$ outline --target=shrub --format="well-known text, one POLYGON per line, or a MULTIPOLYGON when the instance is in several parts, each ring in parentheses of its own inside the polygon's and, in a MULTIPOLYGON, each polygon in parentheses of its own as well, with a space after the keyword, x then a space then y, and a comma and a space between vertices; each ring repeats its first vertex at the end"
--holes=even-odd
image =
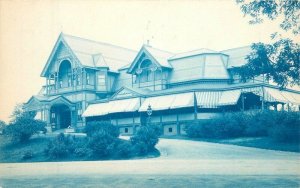
POLYGON ((29 150, 25 152, 24 153, 22 159, 25 160, 33 158, 34 153, 30 150, 29 150))
POLYGON ((273 117, 275 116, 276 112, 268 111, 252 111, 252 112, 241 114, 247 118, 247 120, 245 132, 245 136, 253 136, 257 137, 262 136, 267 136, 268 134, 268 129, 273 126, 274 122, 273 117))
POLYGON ((117 155, 122 158, 128 158, 131 154, 133 149, 132 148, 132 144, 130 142, 126 141, 122 141, 117 145, 116 149, 117 155))
POLYGON ((56 159, 65 157, 72 153, 72 142, 70 136, 66 136, 62 133, 60 133, 57 137, 50 142, 49 142, 48 146, 45 151, 47 155, 51 158, 56 159))
POLYGON ((119 135, 119 131, 118 127, 115 126, 109 122, 103 121, 91 121, 93 122, 88 122, 85 128, 86 135, 90 137, 91 136, 95 133, 101 130, 108 133, 109 134, 113 137, 117 138, 119 135))
POLYGON ((274 140, 280 142, 295 142, 299 143, 300 141, 300 116, 299 112, 277 112, 276 115, 271 119, 274 119, 274 123, 272 127, 269 130, 269 137, 270 137, 274 140))
POLYGON ((87 147, 92 150, 91 151, 92 156, 97 157, 105 157, 112 153, 113 152, 116 140, 117 139, 105 130, 101 130, 91 134, 93 135, 89 137, 87 147))
POLYGON ((187 126, 186 131, 188 136, 194 138, 233 138, 241 136, 244 134, 245 126, 245 121, 244 117, 239 114, 223 114, 222 116, 214 119, 203 121, 199 121, 187 126))
POLYGON ((154 150, 155 148, 155 146, 158 142, 158 133, 152 126, 148 126, 148 125, 146 126, 141 126, 139 130, 137 131, 136 135, 132 136, 130 139, 136 153, 136 154, 143 155, 154 150))
POLYGON ((13 122, 11 123, 5 128, 5 134, 11 138, 13 142, 25 142, 29 140, 31 136, 40 132, 41 131, 46 131, 45 127, 46 125, 46 123, 42 121, 33 119, 33 118, 26 116, 22 116, 18 118, 13 122))

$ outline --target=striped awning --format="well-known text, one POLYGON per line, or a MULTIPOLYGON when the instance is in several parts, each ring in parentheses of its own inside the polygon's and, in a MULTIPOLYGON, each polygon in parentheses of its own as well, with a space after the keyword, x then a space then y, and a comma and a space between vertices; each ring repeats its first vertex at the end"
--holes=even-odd
POLYGON ((145 100, 141 106, 139 110, 141 112, 147 111, 148 106, 151 105, 152 110, 161 110, 174 109, 186 107, 190 107, 194 105, 193 102, 194 97, 193 93, 184 93, 180 94, 166 95, 162 96, 150 97, 145 100))
POLYGON ((270 102, 281 102, 285 103, 300 104, 300 94, 290 92, 286 91, 280 91, 279 89, 271 88, 266 88, 268 87, 264 88, 264 100, 270 102))
POLYGON ((241 94, 241 90, 230 90, 228 91, 224 91, 206 92, 196 92, 197 105, 202 108, 216 108, 220 106, 230 105, 234 105, 237 104, 241 94))
POLYGON ((82 116, 84 117, 101 116, 113 113, 124 112, 133 112, 138 110, 140 105, 140 101, 139 98, 130 98, 132 99, 127 99, 111 101, 104 103, 93 104, 89 105, 87 109, 85 111, 82 116))
POLYGON ((219 105, 219 101, 221 97, 222 93, 222 92, 217 91, 219 92, 197 92, 195 93, 197 101, 197 105, 202 108, 217 108, 219 105))
POLYGON ((233 90, 229 91, 223 91, 219 100, 218 104, 219 106, 228 105, 236 105, 239 99, 241 94, 241 90, 233 90))

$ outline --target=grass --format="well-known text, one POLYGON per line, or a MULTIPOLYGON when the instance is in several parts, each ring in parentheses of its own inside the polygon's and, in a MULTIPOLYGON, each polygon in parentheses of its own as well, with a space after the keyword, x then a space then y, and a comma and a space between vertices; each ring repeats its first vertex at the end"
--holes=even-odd
POLYGON ((272 150, 281 151, 296 152, 300 153, 300 143, 285 143, 277 142, 272 139, 268 137, 244 137, 228 139, 210 139, 194 138, 190 138, 186 136, 174 136, 168 137, 166 136, 162 138, 177 139, 181 139, 199 141, 209 142, 216 143, 226 144, 242 146, 249 147, 272 150))
POLYGON ((0 162, 40 162, 45 161, 48 159, 47 158, 44 154, 44 149, 46 148, 49 141, 49 137, 42 136, 40 137, 36 137, 29 140, 28 143, 11 143, 5 136, 1 135, 0 138, 0 154, 1 152, 0 158, 0 162), (32 158, 24 159, 23 158, 24 154, 30 152, 32 152, 33 156, 32 158))
MULTIPOLYGON (((145 156, 134 156, 130 158, 122 158, 114 156, 109 157, 105 158, 95 158, 84 156, 78 157, 70 156, 62 158, 56 159, 52 159, 48 157, 45 153, 45 149, 47 148, 48 144, 53 138, 55 135, 49 136, 51 135, 45 136, 46 135, 35 136, 25 143, 12 143, 4 136, 0 134, 0 162, 6 163, 33 162, 46 162, 69 161, 83 161, 106 160, 118 160, 123 159, 121 160, 152 158, 160 156, 160 152, 157 150, 150 152, 145 156)), ((77 138, 83 137, 78 134, 77 138)))

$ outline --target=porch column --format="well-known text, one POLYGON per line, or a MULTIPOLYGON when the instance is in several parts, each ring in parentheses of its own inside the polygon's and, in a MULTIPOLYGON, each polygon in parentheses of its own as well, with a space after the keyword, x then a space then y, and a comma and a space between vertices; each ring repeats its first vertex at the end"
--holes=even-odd
POLYGON ((77 112, 75 107, 70 107, 71 119, 71 126, 74 128, 78 127, 77 126, 77 113, 75 112, 77 112))
POLYGON ((197 117, 197 101, 195 91, 194 94, 194 120, 195 120, 199 119, 197 117))
POLYGON ((262 86, 262 91, 261 104, 261 110, 265 110, 264 109, 265 101, 264 103, 265 96, 264 89, 262 86))
POLYGON ((47 132, 52 132, 51 121, 51 111, 49 106, 46 106, 44 109, 44 117, 46 122, 46 126, 47 132))

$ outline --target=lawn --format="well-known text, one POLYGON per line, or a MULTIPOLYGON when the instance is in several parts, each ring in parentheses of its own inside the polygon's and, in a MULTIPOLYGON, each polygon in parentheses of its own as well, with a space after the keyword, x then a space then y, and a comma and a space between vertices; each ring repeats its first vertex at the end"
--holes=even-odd
MULTIPOLYGON (((67 161, 82 161, 105 160, 128 159, 138 159, 158 157, 160 154, 158 150, 153 151, 144 156, 133 156, 130 158, 121 158, 117 156, 113 156, 105 158, 96 158, 85 156, 69 156, 61 158, 56 159, 52 159, 46 155, 45 151, 50 141, 57 135, 36 135, 31 138, 28 142, 24 143, 13 143, 8 140, 6 136, 0 135, 0 163, 13 163, 18 162, 16 163, 25 162, 44 162, 67 161)), ((80 135, 76 135, 76 138, 84 138, 84 136, 80 135)), ((129 142, 130 141, 121 139, 125 142, 129 142)))
POLYGON ((36 162, 47 161, 47 157, 44 153, 44 149, 46 148, 49 141, 49 137, 41 136, 37 136, 31 139, 30 139, 28 143, 20 143, 14 144, 16 143, 11 143, 7 138, 2 135, 0 135, 0 154, 1 152, 0 158, 0 162, 36 162), (23 158, 26 153, 32 153, 34 158, 24 159, 23 158))

